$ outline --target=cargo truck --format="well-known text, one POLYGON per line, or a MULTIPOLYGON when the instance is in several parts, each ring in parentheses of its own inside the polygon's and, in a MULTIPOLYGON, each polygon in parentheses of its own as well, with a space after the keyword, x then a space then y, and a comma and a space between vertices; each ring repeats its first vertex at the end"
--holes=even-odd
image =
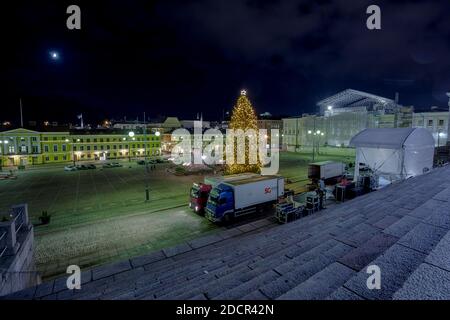
POLYGON ((211 222, 227 222, 237 217, 257 212, 266 206, 277 203, 279 199, 284 196, 284 178, 276 176, 261 176, 260 175, 240 180, 226 181, 222 182, 211 190, 206 206, 205 215, 211 222))
POLYGON ((308 169, 308 178, 312 180, 319 180, 323 177, 325 180, 336 179, 340 178, 345 172, 345 167, 344 163, 340 162, 326 161, 322 161, 324 162, 310 163, 308 169))
POLYGON ((210 177, 205 177, 203 183, 193 183, 190 192, 190 196, 189 207, 197 213, 204 213, 209 194, 212 189, 221 183, 225 181, 229 181, 247 179, 259 175, 252 173, 246 173, 240 174, 226 176, 210 177))

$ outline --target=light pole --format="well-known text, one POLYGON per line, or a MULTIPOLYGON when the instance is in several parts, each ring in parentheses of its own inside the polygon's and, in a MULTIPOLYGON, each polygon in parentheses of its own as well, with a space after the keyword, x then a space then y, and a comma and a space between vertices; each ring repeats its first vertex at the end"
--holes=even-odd
POLYGON ((308 135, 312 135, 312 160, 314 163, 315 159, 315 140, 316 132, 312 132, 311 130, 308 130, 308 135))
MULTIPOLYGON (((128 150, 129 162, 131 162, 131 140, 128 144, 128 150)), ((131 130, 128 134, 128 135, 131 139, 132 141, 133 139, 135 135, 136 134, 132 131, 131 130)))
POLYGON ((440 146, 440 138, 442 134, 443 136, 442 131, 442 129, 438 129, 437 140, 438 144, 437 145, 438 149, 440 146))

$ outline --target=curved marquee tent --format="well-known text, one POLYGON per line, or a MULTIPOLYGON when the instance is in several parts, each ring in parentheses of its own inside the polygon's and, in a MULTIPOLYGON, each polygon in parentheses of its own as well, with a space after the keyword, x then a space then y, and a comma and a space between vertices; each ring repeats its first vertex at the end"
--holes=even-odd
POLYGON ((359 174, 359 164, 363 163, 370 167, 375 174, 391 182, 415 176, 420 175, 432 169, 434 153, 434 140, 431 134, 428 130, 421 128, 377 128, 375 129, 366 129, 360 132, 351 139, 350 146, 356 147, 355 176, 355 181, 357 181, 359 174))

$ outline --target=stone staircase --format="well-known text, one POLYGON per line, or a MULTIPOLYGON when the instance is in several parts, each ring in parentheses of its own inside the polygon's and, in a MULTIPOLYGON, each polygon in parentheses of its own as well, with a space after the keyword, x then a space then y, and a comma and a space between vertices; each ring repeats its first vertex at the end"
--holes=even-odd
POLYGON ((450 167, 443 167, 423 176, 402 182, 285 225, 274 226, 265 221, 255 222, 144 256, 83 272, 82 290, 74 291, 65 290, 65 277, 6 297, 10 299, 252 299, 429 299, 450 299, 450 167), (366 272, 367 266, 375 264, 381 268, 381 290, 369 290, 365 284, 369 276, 366 272))

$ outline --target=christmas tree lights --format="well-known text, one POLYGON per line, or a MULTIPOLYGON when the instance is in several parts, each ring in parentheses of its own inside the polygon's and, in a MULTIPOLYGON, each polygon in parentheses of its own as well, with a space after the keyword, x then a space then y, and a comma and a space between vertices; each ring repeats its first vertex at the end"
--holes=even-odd
MULTIPOLYGON (((240 129, 245 132, 248 130, 254 130, 256 137, 256 142, 258 135, 257 117, 255 112, 245 90, 241 90, 241 94, 233 110, 230 123, 230 129, 236 130, 240 129)), ((261 165, 259 159, 256 164, 251 164, 249 160, 249 138, 246 136, 245 145, 245 163, 241 164, 237 163, 227 165, 226 174, 235 174, 249 172, 260 173, 261 165)), ((237 144, 235 140, 234 147, 234 156, 236 162, 237 160, 237 144)))

